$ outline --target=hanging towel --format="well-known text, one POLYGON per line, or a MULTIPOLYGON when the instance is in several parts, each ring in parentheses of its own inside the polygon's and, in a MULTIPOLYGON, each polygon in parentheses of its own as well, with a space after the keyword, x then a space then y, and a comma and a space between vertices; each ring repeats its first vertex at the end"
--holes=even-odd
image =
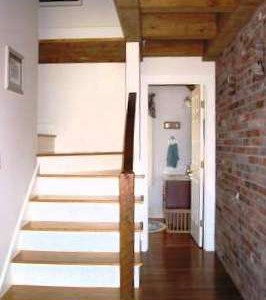
POLYGON ((178 163, 179 157, 178 145, 176 141, 171 138, 171 142, 170 140, 169 143, 167 154, 167 167, 171 167, 176 168, 178 163))

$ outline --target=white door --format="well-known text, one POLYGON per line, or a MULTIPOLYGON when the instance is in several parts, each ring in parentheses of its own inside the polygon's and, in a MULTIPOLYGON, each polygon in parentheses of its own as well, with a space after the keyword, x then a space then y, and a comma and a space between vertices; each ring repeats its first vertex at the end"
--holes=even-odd
POLYGON ((198 246, 201 247, 203 246, 203 180, 204 170, 203 172, 204 165, 203 161, 204 153, 204 109, 201 101, 202 99, 202 87, 198 85, 194 91, 193 89, 192 96, 191 108, 192 112, 192 144, 191 183, 191 234, 198 246))

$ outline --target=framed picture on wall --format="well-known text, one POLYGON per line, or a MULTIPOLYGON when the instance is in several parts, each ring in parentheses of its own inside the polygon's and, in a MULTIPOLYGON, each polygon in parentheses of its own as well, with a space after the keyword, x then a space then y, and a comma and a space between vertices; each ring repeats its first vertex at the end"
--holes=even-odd
POLYGON ((39 0, 40 6, 75 6, 82 5, 82 0, 39 0))
POLYGON ((5 54, 5 88, 14 92, 21 94, 23 94, 22 81, 23 83, 23 61, 24 57, 16 51, 10 47, 6 45, 5 54))
POLYGON ((180 129, 181 127, 181 123, 179 122, 170 121, 166 121, 165 123, 164 121, 163 127, 164 125, 164 129, 180 129))

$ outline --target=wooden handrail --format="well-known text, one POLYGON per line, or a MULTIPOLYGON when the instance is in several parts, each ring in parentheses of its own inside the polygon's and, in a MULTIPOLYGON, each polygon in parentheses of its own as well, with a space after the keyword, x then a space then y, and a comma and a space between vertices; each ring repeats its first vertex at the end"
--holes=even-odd
POLYGON ((122 172, 126 173, 127 172, 132 172, 133 170, 133 165, 134 145, 134 128, 135 120, 136 100, 136 93, 130 93, 129 96, 128 100, 128 104, 126 120, 125 128, 124 145, 124 156, 123 161, 122 172))
POLYGON ((135 175, 133 171, 134 145, 134 132, 135 120, 136 98, 136 93, 130 93, 129 95, 125 129, 123 165, 119 179, 120 191, 119 197, 120 205, 120 300, 134 300, 134 236, 135 232, 134 227, 134 209, 135 197, 134 193, 135 175))

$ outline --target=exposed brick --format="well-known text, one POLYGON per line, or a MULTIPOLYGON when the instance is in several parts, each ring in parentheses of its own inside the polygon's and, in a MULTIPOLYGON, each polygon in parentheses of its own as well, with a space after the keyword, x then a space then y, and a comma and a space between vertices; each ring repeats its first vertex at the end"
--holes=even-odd
POLYGON ((245 300, 266 300, 266 294, 266 76, 258 78, 254 75, 253 67, 257 60, 255 46, 257 41, 264 41, 264 66, 266 70, 266 3, 264 3, 254 15, 252 19, 242 30, 231 44, 224 51, 216 63, 217 76, 216 80, 217 90, 217 101, 216 105, 217 111, 216 123, 217 133, 217 155, 216 159, 217 171, 217 179, 216 234, 216 245, 217 253, 242 294, 245 300), (235 86, 230 86, 227 79, 229 75, 234 75, 236 80, 235 86), (239 199, 235 197, 239 192, 239 199))

